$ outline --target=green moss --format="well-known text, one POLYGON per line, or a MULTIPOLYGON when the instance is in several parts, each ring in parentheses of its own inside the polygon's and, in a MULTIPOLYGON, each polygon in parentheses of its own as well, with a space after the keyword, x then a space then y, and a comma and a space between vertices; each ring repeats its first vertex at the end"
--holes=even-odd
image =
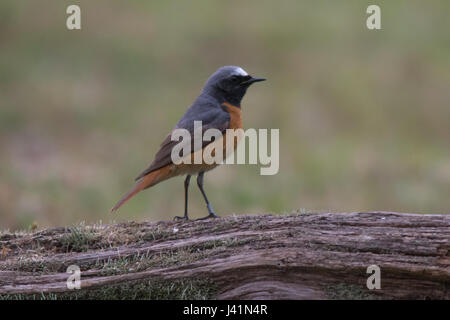
POLYGON ((324 289, 329 298, 335 300, 375 300, 380 298, 377 295, 370 293, 368 289, 361 287, 363 286, 353 285, 355 284, 338 283, 338 284, 329 285, 324 287, 324 289))
POLYGON ((63 264, 58 262, 52 263, 45 261, 35 261, 23 260, 9 267, 8 269, 11 270, 26 272, 30 272, 34 274, 32 275, 49 274, 55 272, 65 272, 66 268, 63 264))
MULTIPOLYGON (((185 248, 175 250, 163 253, 151 254, 137 254, 126 257, 124 257, 113 259, 109 259, 105 262, 98 262, 92 267, 101 269, 102 275, 111 275, 128 273, 133 272, 139 272, 155 268, 165 268, 182 264, 188 264, 200 260, 210 254, 200 251, 195 252, 185 248)), ((84 266, 85 268, 90 266, 84 266)))
POLYGON ((57 300, 57 295, 53 293, 42 293, 38 294, 10 294, 0 295, 0 301, 3 300, 57 300))
POLYGON ((250 229, 255 231, 258 230, 263 230, 268 227, 267 226, 267 225, 265 221, 259 221, 255 222, 255 223, 251 225, 250 229))
POLYGON ((87 228, 83 224, 78 227, 74 227, 70 228, 68 233, 64 234, 61 240, 61 245, 65 248, 67 252, 75 251, 76 252, 83 252, 88 250, 96 241, 99 237, 95 232, 87 228))
MULTIPOLYGON (((192 263, 226 250, 229 248, 242 246, 249 243, 257 241, 264 241, 271 238, 261 234, 260 236, 251 238, 252 237, 240 238, 236 237, 217 240, 206 241, 176 249, 158 253, 142 252, 126 256, 109 258, 105 260, 101 260, 85 262, 80 265, 81 270, 100 270, 103 275, 110 275, 144 271, 153 268, 161 268, 184 264, 192 263)), ((69 233, 63 235, 60 244, 64 251, 86 251, 89 249, 97 249, 102 248, 102 243, 99 235, 88 229, 77 227, 71 229, 69 233)), ((31 272, 35 274, 49 274, 55 272, 64 272, 69 264, 62 262, 44 260, 46 256, 42 256, 42 261, 35 258, 28 258, 24 256, 21 260, 7 266, 7 270, 13 270, 25 272, 31 272)), ((164 237, 164 230, 159 230, 150 238, 157 240, 159 236, 164 237)))
POLYGON ((72 292, 58 293, 23 295, 25 294, 16 294, 0 295, 0 300, 84 300, 86 299, 109 300, 201 300, 212 299, 217 292, 217 288, 211 281, 204 279, 186 279, 170 280, 154 279, 156 280, 135 281, 94 289, 86 289, 76 290, 72 292))
POLYGON ((145 241, 152 241, 166 239, 173 237, 174 233, 167 230, 162 229, 158 226, 156 229, 148 231, 142 236, 142 239, 145 241))

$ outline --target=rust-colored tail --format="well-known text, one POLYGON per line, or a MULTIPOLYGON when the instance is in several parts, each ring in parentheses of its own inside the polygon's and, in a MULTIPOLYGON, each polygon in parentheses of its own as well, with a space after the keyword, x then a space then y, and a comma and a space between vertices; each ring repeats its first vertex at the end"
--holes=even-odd
POLYGON ((169 174, 170 170, 167 166, 152 172, 143 177, 120 201, 113 207, 111 208, 110 213, 112 213, 117 210, 126 202, 138 193, 144 189, 148 188, 168 178, 169 178, 169 174))

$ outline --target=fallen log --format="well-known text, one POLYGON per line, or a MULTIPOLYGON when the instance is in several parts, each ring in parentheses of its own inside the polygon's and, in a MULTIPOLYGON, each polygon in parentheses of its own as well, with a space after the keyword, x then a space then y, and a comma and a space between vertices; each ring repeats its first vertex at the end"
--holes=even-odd
POLYGON ((133 222, 110 225, 78 226, 71 228, 59 228, 24 234, 0 233, 0 299, 7 299, 270 299, 450 299, 450 215, 429 215, 386 212, 328 213, 293 213, 289 214, 232 216, 202 221, 133 222), (80 289, 69 289, 67 268, 74 265, 80 269, 80 289), (379 266, 380 289, 369 289, 367 283, 372 274, 367 268, 372 265, 379 266))

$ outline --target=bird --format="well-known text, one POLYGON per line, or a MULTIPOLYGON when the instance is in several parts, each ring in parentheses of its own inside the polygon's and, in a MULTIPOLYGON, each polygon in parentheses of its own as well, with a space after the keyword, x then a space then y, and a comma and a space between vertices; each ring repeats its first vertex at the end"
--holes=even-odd
MULTIPOLYGON (((205 172, 209 171, 217 167, 218 163, 208 164, 203 162, 198 164, 194 163, 189 164, 183 163, 176 164, 171 160, 172 149, 180 142, 171 140, 172 132, 177 129, 186 129, 192 136, 194 132, 194 121, 202 121, 202 132, 210 128, 218 129, 222 134, 222 139, 225 143, 226 129, 243 129, 241 113, 241 102, 247 90, 253 84, 267 79, 250 76, 244 69, 238 66, 223 66, 216 70, 207 80, 200 94, 171 131, 162 142, 150 166, 137 176, 135 185, 111 208, 110 213, 117 211, 122 205, 142 190, 149 188, 165 180, 178 176, 186 176, 184 183, 184 216, 174 216, 174 220, 181 219, 189 220, 188 209, 188 192, 191 176, 197 175, 197 184, 203 196, 209 214, 197 220, 220 217, 214 211, 211 204, 206 195, 203 184, 205 172)), ((202 150, 215 140, 203 141, 200 146, 202 150)), ((239 143, 238 139, 234 139, 234 151, 239 143)), ((191 149, 193 153, 184 156, 193 156, 195 149, 191 149)))

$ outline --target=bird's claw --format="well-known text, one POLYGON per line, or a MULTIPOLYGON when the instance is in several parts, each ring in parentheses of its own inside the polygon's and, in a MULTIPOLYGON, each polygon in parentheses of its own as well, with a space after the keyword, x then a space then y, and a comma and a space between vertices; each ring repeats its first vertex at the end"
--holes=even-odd
POLYGON ((182 220, 188 221, 190 220, 188 216, 174 216, 173 220, 175 221, 182 220))
POLYGON ((211 218, 219 218, 221 217, 215 214, 216 213, 211 212, 209 215, 202 218, 199 218, 194 221, 205 220, 211 218))

